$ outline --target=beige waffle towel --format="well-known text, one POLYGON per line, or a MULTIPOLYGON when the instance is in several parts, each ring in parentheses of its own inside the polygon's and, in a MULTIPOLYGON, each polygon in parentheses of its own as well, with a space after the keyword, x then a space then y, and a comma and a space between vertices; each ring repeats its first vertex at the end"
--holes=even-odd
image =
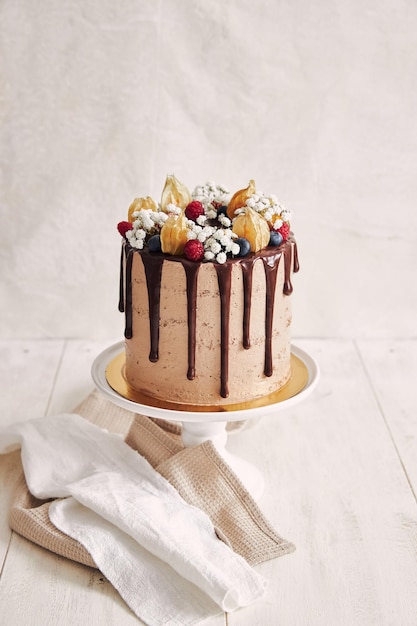
MULTIPOLYGON (((193 448, 184 448, 180 436, 181 430, 179 426, 160 420, 155 420, 126 411, 105 400, 98 392, 94 392, 74 411, 100 427, 124 435, 127 444, 137 451, 176 488, 185 501, 205 511, 218 531, 219 536, 252 565, 292 552, 295 547, 276 533, 248 492, 211 443, 207 442, 193 448)), ((55 553, 94 568, 96 564, 82 545, 61 532, 51 523, 48 513, 50 503, 38 500, 29 493, 22 471, 18 480, 9 518, 11 528, 33 542, 55 553)))

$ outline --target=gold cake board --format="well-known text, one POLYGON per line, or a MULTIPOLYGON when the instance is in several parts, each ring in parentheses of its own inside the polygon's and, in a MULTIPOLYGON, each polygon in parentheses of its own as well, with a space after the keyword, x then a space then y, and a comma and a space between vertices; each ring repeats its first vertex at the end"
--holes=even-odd
POLYGON ((240 411, 273 405, 289 399, 300 393, 307 385, 309 381, 309 370, 304 361, 293 353, 291 355, 291 374, 289 380, 284 386, 272 393, 247 402, 219 405, 196 405, 166 401, 151 397, 132 388, 125 378, 125 352, 122 351, 109 361, 105 370, 105 377, 110 387, 123 398, 132 402, 156 408, 182 412, 203 412, 218 413, 240 411))

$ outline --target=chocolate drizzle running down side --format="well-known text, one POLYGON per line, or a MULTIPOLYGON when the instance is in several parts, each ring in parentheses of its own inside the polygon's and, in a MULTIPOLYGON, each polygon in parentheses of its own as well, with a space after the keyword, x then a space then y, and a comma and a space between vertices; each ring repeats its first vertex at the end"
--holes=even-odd
POLYGON ((228 385, 229 347, 230 307, 231 285, 231 280, 232 264, 215 264, 218 280, 221 305, 221 385, 220 394, 222 398, 227 398, 229 394, 228 385))
MULTIPOLYGON (((265 274, 266 287, 265 306, 265 351, 264 374, 269 377, 273 372, 272 335, 277 277, 280 261, 284 256, 284 277, 283 294, 288 295, 292 294, 291 271, 299 272, 297 245, 292 235, 288 242, 277 249, 266 249, 260 254, 255 254, 247 258, 229 261, 224 264, 214 264, 217 274, 221 306, 221 384, 220 395, 224 398, 228 398, 229 346, 232 268, 238 262, 242 270, 244 302, 242 341, 244 349, 250 349, 250 327, 252 296, 252 282, 254 263, 262 258, 265 274)), ((144 267, 148 292, 150 335, 150 347, 149 361, 156 362, 159 358, 160 301, 162 270, 165 256, 133 249, 125 242, 122 247, 119 290, 119 310, 125 313, 125 337, 129 340, 132 336, 132 266, 134 252, 140 253, 144 267)), ((183 258, 172 257, 168 260, 181 262, 186 275, 188 338, 188 360, 187 379, 194 380, 196 373, 196 333, 197 287, 198 273, 202 263, 195 263, 183 258)))
POLYGON ((152 362, 157 362, 159 358, 159 338, 160 316, 160 296, 162 269, 164 258, 160 256, 147 255, 143 254, 142 259, 144 266, 147 284, 149 308, 150 334, 150 349, 149 360, 152 362))
POLYGON ((274 314, 275 295, 277 275, 279 264, 282 257, 282 252, 270 256, 262 257, 264 267, 266 283, 265 314, 265 351, 264 372, 265 376, 269 377, 272 376, 273 370, 272 339, 272 334, 274 314))
POLYGON ((129 339, 132 338, 132 283, 131 274, 132 276, 133 249, 125 247, 124 245, 122 253, 125 257, 125 262, 122 257, 122 268, 120 281, 121 285, 122 290, 124 282, 125 298, 121 297, 119 303, 119 310, 124 311, 125 313, 125 338, 129 339), (125 270, 123 276, 123 267, 125 264, 125 270))
POLYGON ((293 246, 293 272, 296 273, 299 271, 300 267, 299 263, 298 254, 297 244, 295 240, 291 239, 293 246))
POLYGON ((244 300, 243 323, 243 345, 244 349, 250 349, 250 323, 251 311, 253 272, 254 263, 256 259, 252 258, 253 259, 241 261, 241 266, 243 281, 244 300))
POLYGON ((196 322, 197 300, 197 277, 201 264, 188 261, 181 259, 182 264, 186 274, 187 296, 187 310, 188 332, 188 363, 187 378, 192 381, 195 377, 195 364, 196 342, 196 322))
POLYGON ((124 269, 125 255, 126 245, 124 242, 122 245, 120 259, 120 268, 119 291, 119 297, 118 310, 123 313, 125 309, 124 294, 125 290, 124 269))

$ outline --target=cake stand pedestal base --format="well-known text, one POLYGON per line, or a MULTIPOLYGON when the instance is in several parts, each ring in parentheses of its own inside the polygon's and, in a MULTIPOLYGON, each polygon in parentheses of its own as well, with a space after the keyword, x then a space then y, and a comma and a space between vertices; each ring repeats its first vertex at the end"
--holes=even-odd
POLYGON ((256 501, 260 498, 264 489, 264 479, 262 473, 251 463, 229 452, 226 448, 227 438, 226 421, 222 422, 182 422, 182 441, 186 447, 195 446, 204 442, 210 440, 224 460, 239 478, 243 484, 256 501))

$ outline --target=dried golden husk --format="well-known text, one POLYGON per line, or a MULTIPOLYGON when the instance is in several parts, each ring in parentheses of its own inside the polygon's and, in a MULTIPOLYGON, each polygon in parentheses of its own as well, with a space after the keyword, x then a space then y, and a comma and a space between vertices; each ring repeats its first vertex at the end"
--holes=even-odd
POLYGON ((188 233, 187 220, 183 211, 179 216, 171 214, 167 219, 160 231, 161 247, 163 253, 174 255, 182 255, 187 239, 187 231, 188 233))
POLYGON ((157 205, 151 197, 149 196, 143 198, 137 198, 133 201, 128 210, 128 221, 130 222, 134 221, 133 214, 135 211, 139 211, 143 209, 149 209, 153 211, 157 211, 158 209, 157 205))
POLYGON ((255 180, 250 180, 248 187, 244 189, 237 191, 232 197, 228 205, 227 210, 227 214, 230 219, 233 219, 235 212, 237 209, 245 206, 246 202, 256 191, 255 184, 255 180))
POLYGON ((173 204, 183 209, 191 202, 191 196, 186 186, 182 183, 173 175, 168 175, 166 180, 161 199, 161 209, 166 213, 168 204, 173 204))
POLYGON ((246 207, 243 213, 239 215, 234 219, 232 227, 233 232, 239 237, 246 238, 250 244, 252 252, 256 252, 269 245, 270 231, 268 224, 264 218, 251 208, 246 207))

